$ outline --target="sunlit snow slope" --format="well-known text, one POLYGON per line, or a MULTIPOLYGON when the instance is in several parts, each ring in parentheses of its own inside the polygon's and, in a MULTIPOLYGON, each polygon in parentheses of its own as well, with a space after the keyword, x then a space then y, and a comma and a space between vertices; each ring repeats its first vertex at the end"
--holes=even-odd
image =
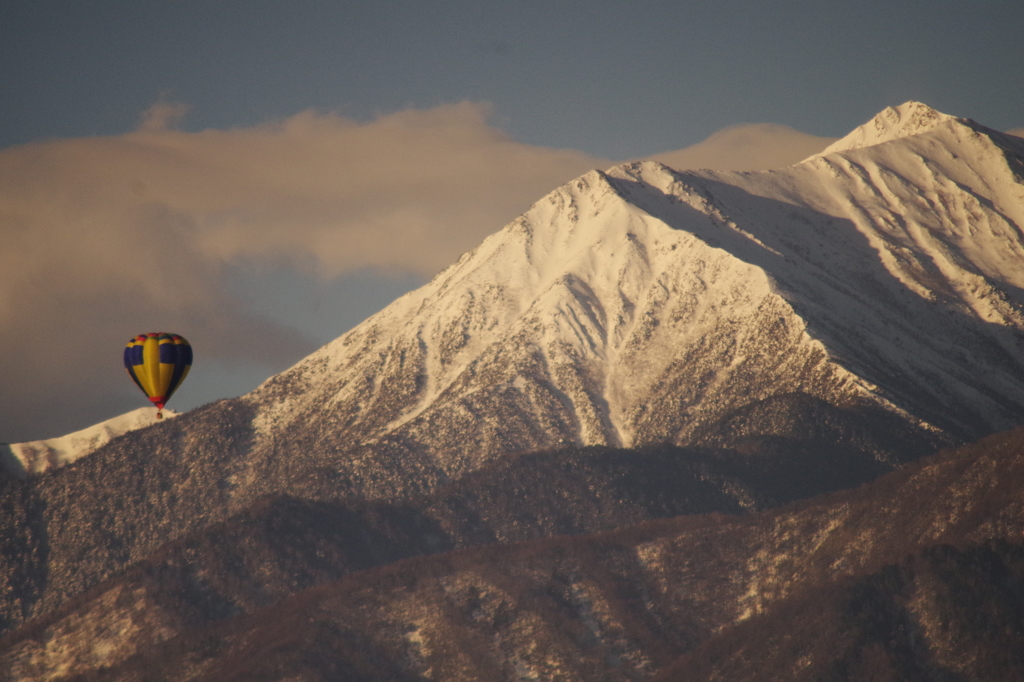
POLYGON ((912 102, 886 111, 824 152, 790 168, 756 173, 681 172, 650 161, 589 173, 556 190, 435 278, 243 399, 256 411, 254 457, 232 474, 234 485, 244 486, 260 474, 256 462, 308 452, 335 459, 339 485, 381 495, 399 469, 422 485, 460 474, 501 453, 542 448, 564 443, 639 445, 654 442, 696 443, 707 426, 754 401, 797 391, 841 407, 875 406, 948 441, 965 440, 1024 421, 1024 142, 912 102))
MULTIPOLYGON (((143 407, 73 433, 58 438, 6 445, 0 443, 0 466, 17 477, 29 474, 37 474, 72 462, 93 452, 117 436, 158 423, 156 407, 143 407)), ((177 413, 164 407, 163 412, 164 418, 176 417, 177 413)))

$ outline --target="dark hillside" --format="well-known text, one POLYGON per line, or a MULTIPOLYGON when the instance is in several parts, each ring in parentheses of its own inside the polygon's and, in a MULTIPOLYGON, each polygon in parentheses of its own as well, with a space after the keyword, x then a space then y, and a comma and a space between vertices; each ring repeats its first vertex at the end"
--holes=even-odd
POLYGON ((232 507, 230 474, 249 443, 251 416, 238 401, 220 401, 183 417, 117 438, 84 459, 56 471, 10 483, 0 494, 0 627, 9 628, 28 616, 45 613, 98 581, 148 555, 167 542, 226 517, 232 507))
POLYGON ((718 450, 667 446, 636 450, 590 447, 529 454, 499 460, 432 494, 395 502, 324 502, 281 496, 265 499, 233 516, 164 545, 159 551, 33 621, 25 631, 44 629, 70 613, 102 611, 113 592, 128 592, 163 624, 119 643, 127 652, 178 631, 265 606, 303 589, 337 579, 350 572, 387 564, 406 557, 487 543, 517 541, 556 535, 596 533, 652 519, 720 511, 732 513, 773 506, 817 486, 852 486, 882 467, 864 456, 838 461, 813 453, 789 452, 777 446, 772 452, 718 450))
POLYGON ((909 682, 943 680, 954 682, 1009 682, 1024 679, 1024 545, 1000 540, 960 549, 945 544, 932 547, 871 574, 804 591, 787 599, 767 612, 716 635, 655 677, 652 682, 723 680, 750 682, 767 680, 868 682, 882 680, 909 682))
MULTIPOLYGON (((188 556, 208 557, 211 565, 180 556, 176 563, 217 576, 225 564, 253 566, 266 561, 266 569, 246 569, 266 584, 247 588, 281 596, 311 584, 298 576, 317 575, 316 582, 403 557, 483 543, 525 540, 552 535, 594 533, 657 518, 712 512, 735 513, 765 509, 808 496, 857 485, 925 452, 927 444, 862 410, 842 410, 805 395, 792 394, 727 415, 722 425, 708 425, 704 438, 718 447, 655 446, 638 449, 578 447, 500 458, 429 494, 378 501, 360 500, 330 488, 330 478, 265 480, 238 495, 233 482, 248 471, 244 452, 250 435, 244 403, 226 400, 153 429, 129 433, 75 464, 33 479, 14 482, 0 494, 4 573, 8 585, 3 594, 6 629, 46 612, 188 534, 209 535, 210 551, 188 556), (332 551, 318 558, 299 548, 282 553, 251 544, 252 537, 267 537, 268 546, 289 546, 301 537, 321 538, 309 545, 351 546, 350 524, 366 526, 355 554, 381 558, 354 564, 332 551), (254 491, 288 505, 252 508, 254 491), (298 528, 306 515, 317 521, 300 532, 276 530, 298 528), (810 430, 801 420, 814 417, 819 424, 810 430), (392 532, 414 541, 393 543, 392 532), (261 574, 289 576, 279 582, 261 574), (261 532, 250 530, 258 517, 261 532), (242 515, 220 527, 233 513, 242 515)), ((231 588, 222 596, 230 603, 250 603, 231 588)))
MULTIPOLYGON (((76 668, 91 679, 335 679, 344 672, 365 680, 409 679, 427 673, 445 680, 502 680, 529 674, 541 679, 616 680, 645 679, 667 666, 691 666, 695 673, 723 663, 721 653, 733 645, 779 647, 771 638, 788 627, 797 639, 785 646, 811 652, 814 670, 835 672, 835 679, 861 679, 858 666, 913 675, 991 669, 1019 634, 1016 605, 1022 593, 1020 537, 1024 534, 1024 431, 1014 431, 926 459, 859 488, 744 517, 679 517, 580 538, 557 537, 510 545, 492 545, 413 559, 351 575, 217 625, 185 628, 162 643, 145 647, 104 672, 82 659, 76 668), (958 645, 939 657, 943 628, 958 635, 958 645), (786 621, 811 608, 818 627, 786 621), (904 633, 946 622, 926 640, 904 633), (982 619, 996 623, 989 639, 982 619)), ((88 609, 78 612, 77 633, 58 622, 8 638, 4 662, 17 669, 39 661, 43 646, 71 646, 90 616, 88 609)), ((103 631, 91 630, 87 638, 93 650, 103 631)), ((97 622, 110 626, 109 609, 97 622)))

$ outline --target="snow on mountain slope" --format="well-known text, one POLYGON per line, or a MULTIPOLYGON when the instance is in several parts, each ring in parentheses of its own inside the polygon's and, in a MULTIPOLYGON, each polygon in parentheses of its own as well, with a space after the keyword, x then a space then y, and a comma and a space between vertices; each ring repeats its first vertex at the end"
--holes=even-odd
POLYGON ((822 156, 836 152, 848 151, 876 145, 893 140, 923 133, 953 118, 947 114, 943 114, 919 102, 911 101, 895 107, 888 107, 877 115, 873 119, 832 144, 823 151, 810 157, 822 156))
MULTIPOLYGON (((753 173, 675 170, 650 161, 588 173, 553 192, 434 279, 240 400, 256 414, 251 452, 225 474, 238 495, 278 478, 311 476, 355 493, 386 496, 407 485, 428 489, 502 454, 574 443, 634 446, 657 442, 696 443, 720 420, 749 404, 799 392, 843 408, 879 408, 943 442, 965 441, 1024 421, 1024 142, 912 102, 885 111, 822 153, 790 168, 753 173)), ((10 446, 9 468, 33 473, 77 458, 126 430, 106 423, 62 439, 10 446)))
POLYGON ((1021 181, 1024 144, 961 119, 936 114, 937 123, 924 132, 870 147, 826 154, 772 176, 705 176, 725 212, 799 267, 771 269, 773 275, 801 315, 839 363, 880 388, 876 391, 899 405, 916 405, 912 412, 966 438, 1021 423, 1024 380, 1024 191, 1021 181), (751 212, 751 197, 773 206, 751 212))
MULTIPOLYGON (((20 477, 30 474, 36 474, 65 465, 93 452, 117 436, 158 423, 156 407, 143 407, 67 435, 51 439, 6 445, 0 443, 0 466, 13 475, 20 477)), ((174 418, 178 413, 164 407, 163 413, 165 418, 174 418)))
POLYGON ((787 169, 754 173, 680 172, 650 161, 589 173, 551 193, 436 278, 243 398, 256 409, 254 458, 238 467, 231 481, 242 488, 280 468, 281 451, 318 453, 336 484, 366 494, 389 494, 397 471, 424 488, 474 468, 493 456, 565 443, 635 445, 659 441, 694 442, 708 424, 753 401, 798 391, 840 406, 874 405, 949 440, 961 440, 1011 426, 1024 420, 1024 237, 1023 147, 1020 141, 912 102, 884 113, 819 156, 787 169))

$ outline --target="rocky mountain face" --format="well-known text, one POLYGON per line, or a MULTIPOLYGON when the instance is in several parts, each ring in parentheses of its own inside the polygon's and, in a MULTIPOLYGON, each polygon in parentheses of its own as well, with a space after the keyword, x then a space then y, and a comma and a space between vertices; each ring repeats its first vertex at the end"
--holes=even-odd
MULTIPOLYGON (((819 631, 843 640, 847 658, 826 663, 835 679, 864 679, 858 668, 947 674, 933 644, 878 639, 933 601, 932 623, 966 618, 920 590, 950 590, 947 566, 1002 573, 1010 595, 1018 584, 1020 517, 1007 487, 993 503, 991 486, 1018 486, 1019 434, 915 465, 921 456, 1024 423, 1024 142, 912 102, 886 111, 825 151, 793 167, 757 173, 684 172, 651 162, 594 171, 551 193, 436 278, 254 391, 115 438, 95 451, 39 475, 0 480, 0 650, 12 680, 107 675, 106 679, 520 679, 648 679, 659 671, 712 679, 737 660, 735 629, 795 666, 757 623, 790 624, 798 604, 824 602, 819 631), (776 510, 802 498, 859 485, 897 469, 870 487, 776 510), (846 617, 866 585, 875 591, 860 621, 846 617)), ((835 643, 808 630, 807 651, 832 651, 835 643)), ((987 612, 1012 634, 1015 621, 994 606, 987 612)), ((819 680, 825 654, 809 654, 819 680)), ((966 642, 984 639, 972 623, 966 642)))
POLYGON ((727 413, 777 395, 800 392, 841 408, 897 413, 933 441, 960 442, 1018 424, 1024 404, 1024 369, 1021 359, 1024 293, 1022 142, 912 103, 887 113, 832 147, 832 151, 791 168, 761 173, 679 172, 651 162, 590 173, 557 190, 425 286, 245 397, 257 412, 255 458, 273 459, 273 438, 303 441, 312 452, 353 452, 353 463, 339 467, 344 483, 362 495, 387 496, 403 484, 375 477, 382 456, 426 487, 460 475, 503 453, 551 447, 563 442, 631 447, 660 442, 695 443, 727 413))
MULTIPOLYGON (((497 543, 400 561, 302 590, 242 615, 219 588, 238 579, 238 564, 216 569, 204 556, 212 547, 192 540, 169 550, 180 558, 156 568, 162 555, 94 588, 60 610, 4 637, 0 662, 9 679, 396 680, 677 680, 681 679, 1016 680, 1024 673, 1024 501, 1024 431, 1016 430, 915 462, 864 486, 746 516, 681 516, 576 538, 562 536, 517 543, 497 543)), ((317 509, 295 524, 296 545, 305 544, 318 522, 344 527, 317 509)), ((255 512, 212 532, 239 541, 251 527, 255 512)), ((386 522, 372 531, 388 538, 386 522)))

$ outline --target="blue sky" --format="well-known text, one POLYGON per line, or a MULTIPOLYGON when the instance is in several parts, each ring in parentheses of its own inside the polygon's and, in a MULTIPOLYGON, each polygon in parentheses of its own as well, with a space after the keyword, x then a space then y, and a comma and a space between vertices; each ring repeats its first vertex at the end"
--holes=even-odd
POLYGON ((122 343, 141 331, 174 331, 196 344, 197 367, 170 405, 182 409, 246 391, 426 279, 549 190, 590 167, 689 147, 730 126, 774 122, 823 139, 843 135, 887 106, 913 99, 1001 130, 1024 127, 1024 3, 1012 0, 971 2, 496 2, 135 1, 94 3, 14 0, 0 4, 0 198, 0 287, 0 337, 9 358, 0 395, 0 442, 58 436, 143 404, 117 364, 122 343))
POLYGON ((162 96, 188 104, 192 111, 182 125, 191 130, 252 125, 316 107, 360 120, 410 107, 424 108, 464 100, 492 102, 499 126, 522 143, 577 149, 608 158, 624 158, 684 147, 729 124, 779 122, 815 135, 840 136, 886 106, 914 98, 998 128, 1021 126, 1024 4, 1010 0, 908 2, 724 1, 716 2, 382 2, 150 1, 92 3, 12 0, 0 6, 0 91, 6 93, 0 117, 0 146, 46 138, 121 133, 135 125, 140 113, 162 96))

